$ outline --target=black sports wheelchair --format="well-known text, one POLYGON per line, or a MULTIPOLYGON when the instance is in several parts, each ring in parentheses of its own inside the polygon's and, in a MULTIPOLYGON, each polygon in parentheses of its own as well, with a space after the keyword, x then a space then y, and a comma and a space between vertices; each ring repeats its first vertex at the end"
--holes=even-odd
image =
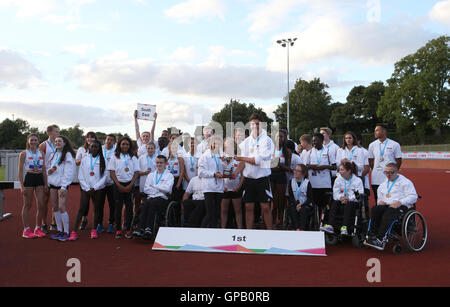
MULTIPOLYGON (((354 190, 357 201, 357 205, 355 209, 354 222, 352 226, 348 225, 348 235, 341 235, 340 231, 343 221, 343 210, 341 206, 338 209, 336 217, 336 224, 334 228, 334 233, 325 232, 325 241, 326 245, 335 245, 338 243, 351 239, 353 246, 360 248, 366 247, 363 243, 366 236, 366 233, 369 221, 369 208, 368 199, 354 190)), ((328 218, 332 202, 334 202, 332 191, 326 194, 329 198, 328 205, 322 210, 315 205, 314 216, 316 226, 314 230, 319 231, 321 226, 325 225, 328 218)))
MULTIPOLYGON (((392 243, 392 250, 394 254, 401 254, 403 249, 401 242, 406 246, 409 251, 414 252, 420 252, 425 246, 428 234, 426 222, 422 214, 416 210, 416 203, 414 205, 392 222, 382 241, 383 241, 383 250, 388 243, 392 243)), ((369 233, 371 225, 371 221, 370 219, 366 239, 369 240, 369 233)), ((419 196, 417 197, 420 199, 423 197, 419 196)))

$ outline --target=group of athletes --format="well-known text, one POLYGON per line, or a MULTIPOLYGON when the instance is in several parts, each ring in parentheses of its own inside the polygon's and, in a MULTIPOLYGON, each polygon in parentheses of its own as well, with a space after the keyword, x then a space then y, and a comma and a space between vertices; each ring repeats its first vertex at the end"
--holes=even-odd
POLYGON ((325 232, 348 235, 359 198, 370 196, 369 175, 371 171, 371 186, 376 203, 370 210, 372 221, 371 232, 365 244, 378 249, 383 249, 383 238, 393 220, 415 203, 418 197, 412 182, 398 173, 402 162, 401 145, 386 136, 386 126, 379 124, 375 127, 375 139, 367 150, 361 146, 362 136, 349 131, 345 133, 341 147, 331 141, 332 130, 323 126, 318 133, 301 135, 298 145, 290 139, 287 129, 279 129, 274 142, 263 128, 262 119, 257 113, 250 116, 249 136, 244 129, 236 128, 233 137, 216 136, 210 126, 203 127, 203 140, 198 144, 188 135, 171 134, 165 129, 157 140, 154 133, 157 119, 156 113, 151 131, 141 132, 135 110, 136 142, 126 136, 118 138, 110 133, 101 144, 94 132, 87 132, 84 144, 75 152, 69 140, 61 135, 58 125, 52 125, 47 128, 48 139, 40 144, 38 135, 31 134, 27 136, 26 150, 20 154, 18 170, 23 198, 22 214, 24 229, 22 234, 23 238, 41 238, 46 236, 59 241, 76 241, 81 230, 87 229, 89 208, 92 201, 94 212, 90 237, 94 239, 104 232, 115 234, 116 238, 140 237, 150 240, 156 230, 154 226, 172 200, 181 204, 181 225, 186 227, 221 228, 231 227, 252 229, 258 221, 263 221, 267 229, 281 229, 286 209, 293 230, 302 231, 312 230, 310 224, 314 205, 322 209, 329 205, 329 214, 320 229, 325 232), (75 177, 77 167, 81 193, 79 210, 71 225, 67 208, 68 190, 75 177), (34 197, 37 204, 36 225, 33 231, 30 226, 30 210, 34 197), (104 228, 104 206, 107 198, 109 207, 108 226, 104 228), (336 229, 336 215, 343 211, 342 227, 336 229), (52 206, 52 215, 48 211, 49 202, 52 206))

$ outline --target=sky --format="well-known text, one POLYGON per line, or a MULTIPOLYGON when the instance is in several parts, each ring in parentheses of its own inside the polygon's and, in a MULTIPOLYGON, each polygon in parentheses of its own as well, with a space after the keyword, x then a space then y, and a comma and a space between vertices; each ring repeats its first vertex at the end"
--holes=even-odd
MULTIPOLYGON (((44 130, 49 124, 57 124, 62 128, 71 127, 78 123, 84 131, 121 132, 134 136, 133 111, 138 103, 155 104, 158 115, 156 135, 171 125, 193 134, 194 127, 210 122, 212 115, 232 99, 262 107, 274 119, 273 111, 282 103, 287 91, 287 50, 275 42, 284 38, 298 38, 293 46, 289 48, 290 89, 298 78, 309 80, 318 77, 328 85, 333 102, 345 102, 349 91, 355 86, 388 79, 394 71, 394 64, 403 57, 413 53, 432 39, 450 33, 450 1, 318 0, 106 0, 0 0, 0 122, 7 118, 23 118, 32 126, 44 130)), ((149 130, 152 122, 140 121, 141 131, 149 130)))

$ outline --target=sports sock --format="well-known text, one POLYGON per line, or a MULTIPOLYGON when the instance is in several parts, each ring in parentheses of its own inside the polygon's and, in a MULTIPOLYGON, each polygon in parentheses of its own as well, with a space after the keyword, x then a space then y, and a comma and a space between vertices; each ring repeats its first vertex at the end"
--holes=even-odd
POLYGON ((58 232, 62 232, 63 230, 63 224, 61 215, 60 211, 54 211, 54 215, 56 224, 57 224, 57 228, 58 232))
POLYGON ((65 233, 69 233, 69 216, 67 212, 65 212, 61 214, 61 216, 63 224, 64 231, 65 233))

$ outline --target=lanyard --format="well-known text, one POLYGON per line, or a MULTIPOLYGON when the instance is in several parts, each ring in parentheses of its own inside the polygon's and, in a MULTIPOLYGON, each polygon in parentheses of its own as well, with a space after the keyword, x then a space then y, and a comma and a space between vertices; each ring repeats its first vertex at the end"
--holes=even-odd
POLYGON ((153 164, 153 159, 154 155, 150 158, 148 154, 146 154, 147 164, 148 169, 150 169, 153 164))
POLYGON ((191 156, 190 155, 190 160, 191 168, 193 169, 195 165, 195 157, 191 156))
POLYGON ((38 156, 38 149, 36 149, 36 154, 33 154, 30 148, 29 153, 32 155, 33 159, 33 163, 36 167, 39 163, 38 156))
POLYGON ((349 178, 349 180, 344 179, 345 186, 344 187, 344 195, 347 196, 348 194, 348 189, 349 187, 350 188, 351 185, 352 175, 349 178), (348 187, 347 189, 347 182, 348 183, 348 187))
POLYGON ((302 186, 305 180, 306 179, 303 179, 299 187, 297 186, 298 188, 296 192, 297 200, 301 199, 300 198, 302 186))
POLYGON ((51 148, 53 153, 55 153, 56 150, 55 149, 51 141, 47 141, 47 142, 51 148))
POLYGON ((129 156, 128 152, 127 155, 124 155, 123 153, 121 154, 125 161, 126 168, 128 168, 129 160, 129 156))
POLYGON ((322 157, 322 153, 325 148, 323 147, 321 151, 320 152, 320 160, 318 154, 317 155, 318 151, 316 148, 316 157, 318 165, 320 165, 322 157))
POLYGON ((61 157, 62 153, 60 152, 56 152, 56 160, 53 164, 53 167, 55 167, 58 163, 61 157))
MULTIPOLYGON (((351 150, 350 155, 347 153, 347 157, 351 163, 353 158, 353 157, 355 149, 357 148, 355 147, 351 150)), ((346 150, 348 150, 347 147, 346 150)))
POLYGON ((161 173, 161 174, 158 179, 158 173, 156 170, 155 183, 157 185, 158 185, 164 173, 165 172, 161 173))
POLYGON ((100 156, 98 154, 94 162, 93 164, 93 157, 91 153, 90 155, 90 165, 91 171, 94 171, 94 168, 100 156))
POLYGON ((220 172, 220 158, 216 158, 216 157, 213 153, 212 157, 213 156, 216 166, 216 172, 220 172))
POLYGON ((230 163, 230 165, 229 163, 227 167, 229 170, 233 170, 233 165, 235 161, 235 159, 233 158, 230 163))
POLYGON ((389 179, 387 183, 388 192, 389 194, 392 189, 395 183, 399 177, 400 176, 397 176, 392 183, 392 184, 389 188, 389 179))
POLYGON ((384 155, 385 150, 388 143, 389 139, 385 139, 387 140, 385 141, 383 150, 381 150, 381 141, 379 144, 379 149, 381 157, 385 156, 384 155))
POLYGON ((169 171, 172 173, 174 170, 174 166, 176 159, 174 158, 171 160, 169 160, 169 171))
POLYGON ((107 160, 109 160, 109 155, 110 157, 112 150, 113 152, 114 147, 113 147, 109 150, 107 152, 106 147, 103 149, 105 160, 109 161, 107 160))

